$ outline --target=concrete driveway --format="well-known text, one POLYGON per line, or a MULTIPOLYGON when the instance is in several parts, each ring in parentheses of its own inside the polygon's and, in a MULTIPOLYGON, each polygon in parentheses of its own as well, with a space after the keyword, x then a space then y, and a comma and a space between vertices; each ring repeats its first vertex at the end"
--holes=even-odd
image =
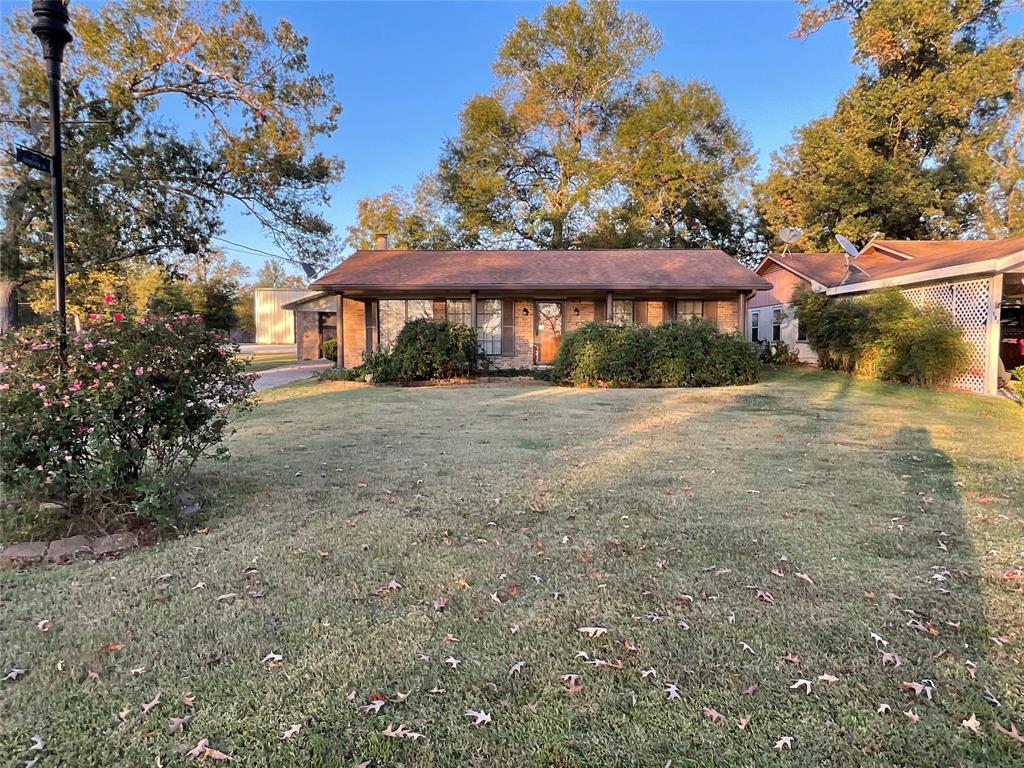
POLYGON ((256 380, 254 388, 258 391, 312 377, 316 373, 331 367, 335 364, 328 360, 318 360, 314 361, 301 361, 266 370, 258 374, 256 380))

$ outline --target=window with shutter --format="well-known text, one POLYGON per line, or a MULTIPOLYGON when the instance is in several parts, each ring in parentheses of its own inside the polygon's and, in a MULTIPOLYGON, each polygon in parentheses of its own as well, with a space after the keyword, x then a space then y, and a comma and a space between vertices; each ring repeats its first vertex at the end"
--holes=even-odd
POLYGON ((508 357, 515 355, 515 322, 514 301, 510 299, 506 299, 501 302, 502 325, 501 346, 501 355, 508 357))

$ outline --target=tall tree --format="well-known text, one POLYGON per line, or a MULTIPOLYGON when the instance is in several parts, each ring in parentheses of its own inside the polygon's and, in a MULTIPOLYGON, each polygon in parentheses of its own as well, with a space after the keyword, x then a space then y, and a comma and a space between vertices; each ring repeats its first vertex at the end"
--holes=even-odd
POLYGON ((302 277, 288 272, 278 261, 266 259, 257 273, 253 286, 261 288, 302 288, 306 287, 306 282, 302 277))
POLYGON ((604 213, 593 238, 600 242, 675 248, 736 247, 735 237, 743 228, 743 199, 756 159, 745 131, 731 118, 720 96, 711 85, 698 82, 684 83, 654 75, 643 85, 636 105, 616 127, 609 148, 609 166, 624 200, 604 213))
POLYGON ((499 83, 491 94, 473 96, 462 110, 460 134, 446 145, 440 164, 439 179, 444 201, 454 207, 457 225, 469 244, 507 243, 560 249, 578 244, 592 224, 593 206, 610 179, 602 155, 608 140, 619 120, 637 83, 637 71, 660 47, 660 36, 643 15, 620 10, 615 0, 594 0, 584 5, 570 0, 545 7, 537 20, 520 19, 500 47, 493 69, 499 83))
POLYGON ((422 177, 410 196, 400 185, 379 195, 360 199, 357 204, 356 222, 347 227, 347 236, 343 244, 355 250, 374 248, 376 234, 388 234, 391 247, 402 249, 446 249, 456 245, 454 234, 446 219, 446 213, 439 197, 436 177, 422 177))
POLYGON ((772 232, 790 224, 804 228, 807 246, 835 249, 834 235, 840 233, 863 243, 878 231, 891 238, 941 238, 986 231, 986 206, 1001 206, 998 165, 989 152, 1007 138, 1008 122, 1021 105, 1020 79, 1024 60, 1024 37, 1005 33, 1000 18, 1008 3, 992 0, 798 0, 805 7, 796 35, 809 36, 831 20, 848 20, 854 45, 854 61, 862 68, 854 86, 840 97, 834 112, 797 130, 794 143, 775 156, 770 174, 755 190, 759 211, 772 232))
MULTIPOLYGON (((140 258, 170 260, 207 251, 222 227, 221 210, 230 202, 257 219, 285 257, 313 274, 329 261, 336 247, 332 228, 318 211, 328 201, 327 186, 340 177, 342 162, 313 150, 317 139, 333 132, 340 111, 330 75, 309 71, 305 39, 284 19, 269 28, 236 0, 203 3, 186 0, 111 0, 96 9, 76 5, 71 16, 75 41, 66 53, 64 88, 66 130, 65 171, 68 217, 68 260, 70 271, 98 268, 120 260, 140 258), (170 123, 165 106, 170 99, 192 113, 186 127, 170 123), (85 119, 107 121, 75 126, 70 122, 85 119)), ((23 168, 5 164, 0 172, 0 198, 5 224, 0 236, 0 328, 16 322, 16 304, 9 300, 13 290, 49 271, 49 197, 44 181, 23 168)), ((0 48, 0 112, 29 116, 43 115, 46 102, 45 74, 27 12, 9 17, 0 48)), ((25 139, 24 128, 7 125, 0 140, 25 139)))

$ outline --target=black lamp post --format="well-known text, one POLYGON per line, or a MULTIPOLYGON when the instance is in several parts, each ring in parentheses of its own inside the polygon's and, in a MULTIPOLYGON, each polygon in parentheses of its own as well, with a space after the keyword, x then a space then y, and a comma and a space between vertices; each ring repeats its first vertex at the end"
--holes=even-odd
POLYGON ((60 350, 62 361, 66 353, 67 341, 64 211, 60 105, 61 66, 65 47, 73 39, 68 27, 70 19, 66 2, 62 0, 33 0, 32 7, 34 19, 31 30, 40 40, 47 69, 49 92, 51 175, 53 218, 53 243, 56 309, 58 321, 60 350))

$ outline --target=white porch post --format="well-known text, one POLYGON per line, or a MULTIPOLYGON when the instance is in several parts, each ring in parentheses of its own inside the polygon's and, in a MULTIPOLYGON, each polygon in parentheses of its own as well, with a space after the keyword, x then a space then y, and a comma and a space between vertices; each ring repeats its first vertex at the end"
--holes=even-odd
POLYGON ((336 334, 336 343, 337 341, 336 352, 337 356, 336 365, 337 369, 344 369, 344 342, 343 319, 343 294, 339 292, 336 296, 336 310, 335 314, 336 334))
POLYGON ((1003 274, 998 274, 990 278, 989 291, 989 305, 986 320, 986 363, 984 387, 985 394, 996 395, 998 391, 998 375, 1000 344, 1000 320, 1003 289, 1003 274))

